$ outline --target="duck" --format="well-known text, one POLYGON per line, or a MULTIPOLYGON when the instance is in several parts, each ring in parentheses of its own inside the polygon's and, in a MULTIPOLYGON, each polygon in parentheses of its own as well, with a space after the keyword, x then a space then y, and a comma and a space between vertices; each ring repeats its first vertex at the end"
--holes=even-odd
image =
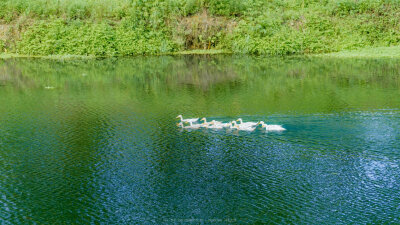
POLYGON ((207 119, 204 117, 200 119, 200 122, 206 124, 207 123, 207 119))
POLYGON ((191 121, 186 123, 190 124, 185 126, 183 122, 181 122, 177 123, 177 126, 181 128, 190 129, 198 129, 202 127, 202 124, 193 124, 191 121))
POLYGON ((260 128, 260 125, 262 130, 271 131, 282 131, 287 130, 280 125, 268 125, 266 124, 262 121, 261 120, 258 124, 257 128, 260 128))
POLYGON ((230 127, 231 123, 223 123, 218 121, 212 120, 209 124, 208 128, 214 129, 218 129, 229 128, 229 125, 230 127))
POLYGON ((208 128, 211 123, 208 123, 205 117, 204 117, 200 120, 201 124, 200 122, 201 127, 203 127, 208 128))
POLYGON ((191 121, 187 122, 190 124, 184 128, 194 129, 198 129, 205 126, 201 124, 193 124, 193 122, 191 121))
POLYGON ((176 124, 177 126, 181 128, 185 128, 184 124, 182 123, 184 122, 180 122, 176 124))
POLYGON ((193 122, 191 123, 197 122, 199 118, 195 118, 183 119, 183 116, 181 115, 177 115, 179 116, 175 117, 180 119, 180 122, 184 122, 186 123, 193 122))
POLYGON ((264 129, 263 126, 264 125, 266 124, 262 121, 260 121, 256 124, 255 128, 256 130, 260 130, 264 129))
POLYGON ((233 124, 235 128, 236 127, 238 130, 247 131, 253 131, 257 128, 255 126, 243 123, 239 125, 235 122, 237 121, 232 121, 232 126, 233 124))
POLYGON ((255 126, 258 124, 255 122, 242 122, 244 121, 240 118, 239 118, 235 121, 237 121, 239 126, 242 125, 247 126, 245 127, 251 126, 255 126))

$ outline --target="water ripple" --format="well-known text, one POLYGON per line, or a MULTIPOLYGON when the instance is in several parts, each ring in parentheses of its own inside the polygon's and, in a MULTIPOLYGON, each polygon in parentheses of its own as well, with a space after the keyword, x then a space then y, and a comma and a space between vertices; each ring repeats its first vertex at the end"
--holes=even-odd
MULTIPOLYGON (((6 64, 5 71, 19 71, 17 76, 7 76, 7 88, 0 88, 0 219, 1 224, 75 224, 84 223, 127 224, 182 224, 186 223, 255 224, 297 224, 400 223, 399 193, 400 189, 400 116, 397 85, 383 80, 375 81, 370 64, 353 78, 352 93, 339 82, 349 77, 341 69, 346 63, 320 65, 309 62, 285 62, 279 69, 268 64, 257 69, 251 58, 248 65, 242 67, 241 60, 226 65, 224 59, 205 59, 203 66, 195 60, 178 59, 171 64, 168 57, 163 59, 163 67, 156 71, 158 59, 129 59, 121 66, 119 61, 91 61, 83 66, 58 63, 50 64, 40 61, 19 65, 25 69, 15 68, 18 62, 6 64), (181 130, 176 127, 175 116, 182 113, 188 116, 201 116, 226 122, 240 117, 247 121, 264 121, 285 126, 285 132, 249 132, 201 129, 197 130, 181 130), (307 70, 302 79, 293 76, 299 68, 307 70), (44 82, 58 87, 51 90, 43 90, 44 82), (369 86, 359 86, 355 84, 370 80, 369 86), (73 76, 82 73, 88 74, 84 78, 73 76), (51 75, 41 75, 49 69, 51 75), (382 90, 382 86, 395 89, 382 90), (136 65, 142 65, 139 72, 136 65), (375 110, 367 107, 386 109, 375 110)), ((397 74, 386 74, 396 79, 397 74)), ((381 68, 381 64, 375 64, 375 68, 381 68)))

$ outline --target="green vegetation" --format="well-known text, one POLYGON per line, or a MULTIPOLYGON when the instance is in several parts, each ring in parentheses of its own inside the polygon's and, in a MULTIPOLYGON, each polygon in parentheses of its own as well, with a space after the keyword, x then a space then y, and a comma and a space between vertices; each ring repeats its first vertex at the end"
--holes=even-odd
MULTIPOLYGON (((162 54, 196 50, 200 49, 205 50, 211 49, 224 52, 277 55, 328 53, 366 48, 396 46, 400 44, 400 1, 391 0, 217 0, 1 0, 0 5, 0 53, 3 52, 34 56, 64 55, 105 56, 126 56, 142 54, 162 54)), ((397 47, 388 51, 398 51, 397 47)))
POLYGON ((336 52, 332 53, 322 54, 319 56, 338 57, 347 58, 345 57, 352 58, 366 58, 371 57, 378 58, 376 57, 383 58, 400 58, 400 46, 395 46, 397 47, 387 47, 367 48, 359 50, 345 51, 336 52))

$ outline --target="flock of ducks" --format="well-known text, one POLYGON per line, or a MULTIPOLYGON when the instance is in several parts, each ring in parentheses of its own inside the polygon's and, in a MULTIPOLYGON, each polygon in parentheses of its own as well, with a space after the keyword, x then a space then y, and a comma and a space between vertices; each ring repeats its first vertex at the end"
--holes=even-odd
POLYGON ((215 129, 230 129, 234 130, 253 131, 257 130, 272 131, 282 131, 287 130, 279 125, 269 125, 262 121, 257 122, 245 122, 240 118, 231 122, 225 123, 219 121, 213 120, 208 123, 206 118, 198 119, 200 118, 195 118, 183 119, 183 115, 179 115, 175 118, 180 119, 180 121, 177 125, 178 127, 186 129, 198 129, 202 128, 215 129))

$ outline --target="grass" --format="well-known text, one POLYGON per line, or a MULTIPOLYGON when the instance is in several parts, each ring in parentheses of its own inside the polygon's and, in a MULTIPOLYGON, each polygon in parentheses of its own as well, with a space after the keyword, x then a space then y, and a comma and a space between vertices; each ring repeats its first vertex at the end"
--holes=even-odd
MULTIPOLYGON (((335 58, 400 58, 400 46, 392 46, 390 47, 382 47, 370 48, 372 47, 362 49, 347 51, 343 51, 330 53, 320 54, 310 54, 304 55, 310 57, 335 58)), ((24 55, 12 53, 0 53, 0 59, 19 58, 34 58, 53 59, 58 60, 81 59, 91 59, 102 58, 104 57, 94 56, 72 55, 58 55, 38 56, 24 55)), ((234 54, 230 51, 217 49, 203 50, 199 49, 197 50, 188 50, 170 53, 160 54, 158 55, 204 55, 227 54, 234 54)), ((291 57, 299 57, 304 56, 302 55, 294 55, 291 57)))
POLYGON ((19 58, 32 58, 51 59, 63 60, 76 59, 88 59, 103 58, 98 56, 93 56, 75 55, 42 55, 44 56, 36 55, 25 55, 14 53, 0 53, 0 59, 19 58))
MULTIPOLYGON (((59 60, 78 59, 89 59, 104 58, 104 57, 99 56, 95 56, 73 55, 47 55, 41 56, 37 55, 31 56, 33 55, 25 55, 13 53, 0 53, 0 59, 19 58, 32 58, 53 59, 59 60)), ((199 49, 195 50, 188 50, 176 52, 159 54, 157 55, 206 55, 225 54, 232 54, 232 52, 225 50, 212 49, 206 50, 199 49)))
POLYGON ((347 51, 343 51, 325 54, 320 54, 316 56, 320 56, 327 57, 350 58, 400 58, 400 46, 394 46, 390 47, 386 47, 366 48, 357 50, 347 51))
POLYGON ((232 54, 232 52, 227 50, 215 49, 211 49, 205 50, 201 49, 198 49, 194 50, 188 50, 171 53, 174 55, 203 55, 208 54, 206 55, 221 54, 232 54))

